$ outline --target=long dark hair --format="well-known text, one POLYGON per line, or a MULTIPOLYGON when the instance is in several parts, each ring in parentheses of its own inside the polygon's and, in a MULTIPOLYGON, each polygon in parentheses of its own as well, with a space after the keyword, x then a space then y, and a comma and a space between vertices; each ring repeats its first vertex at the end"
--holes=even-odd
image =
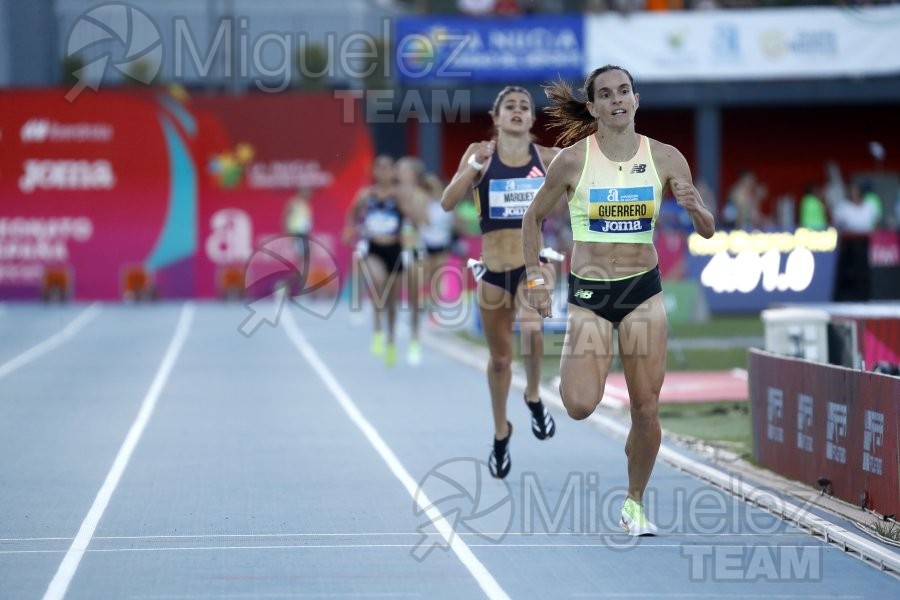
MULTIPOLYGON (((511 86, 505 87, 499 92, 494 101, 490 113, 495 117, 499 114, 501 105, 506 96, 512 93, 522 93, 527 97, 531 106, 532 117, 536 118, 536 107, 532 96, 528 90, 521 86, 511 86)), ((493 124, 491 134, 494 139, 498 138, 499 131, 496 125, 493 124)), ((532 134, 531 138, 534 142, 534 137, 532 134)))
POLYGON ((614 65, 606 65, 592 71, 587 77, 583 88, 578 91, 585 99, 578 98, 571 85, 561 79, 543 87, 550 104, 544 111, 550 118, 549 128, 560 130, 558 137, 558 145, 567 146, 597 131, 597 122, 587 109, 587 102, 594 102, 594 82, 598 76, 609 71, 618 70, 626 74, 633 89, 635 84, 632 75, 622 67, 614 65))

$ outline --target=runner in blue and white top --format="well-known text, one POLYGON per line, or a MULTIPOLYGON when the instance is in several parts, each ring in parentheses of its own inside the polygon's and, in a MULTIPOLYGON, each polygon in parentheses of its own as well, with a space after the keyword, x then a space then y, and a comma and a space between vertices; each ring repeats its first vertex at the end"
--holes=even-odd
POLYGON ((494 446, 488 463, 493 476, 502 478, 508 474, 511 466, 508 445, 513 426, 507 419, 506 405, 511 379, 511 363, 513 355, 514 324, 518 316, 527 377, 525 400, 532 413, 532 430, 537 439, 549 439, 555 432, 555 424, 539 398, 540 368, 543 352, 543 343, 539 315, 524 302, 518 286, 525 276, 525 262, 522 250, 522 218, 533 197, 542 184, 546 168, 560 150, 533 143, 530 131, 535 121, 535 104, 526 88, 507 86, 498 95, 491 110, 495 131, 493 139, 471 144, 461 158, 458 170, 442 195, 442 207, 451 212, 471 190, 478 208, 482 234, 482 260, 487 270, 478 283, 477 295, 482 325, 489 350, 488 379, 495 427, 494 446))

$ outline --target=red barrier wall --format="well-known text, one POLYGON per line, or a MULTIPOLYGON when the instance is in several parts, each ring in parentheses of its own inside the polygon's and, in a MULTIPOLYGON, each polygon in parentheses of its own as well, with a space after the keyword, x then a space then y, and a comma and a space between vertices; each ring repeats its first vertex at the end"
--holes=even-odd
POLYGON ((900 410, 900 378, 854 370, 775 355, 752 349, 749 358, 749 376, 755 459, 763 466, 775 472, 815 487, 820 476, 831 480, 832 494, 856 505, 862 504, 882 514, 900 513, 898 414, 900 410))

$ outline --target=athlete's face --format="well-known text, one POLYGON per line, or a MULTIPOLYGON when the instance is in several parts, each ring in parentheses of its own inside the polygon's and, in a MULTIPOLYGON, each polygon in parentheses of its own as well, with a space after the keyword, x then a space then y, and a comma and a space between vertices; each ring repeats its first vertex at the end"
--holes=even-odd
POLYGON ((533 124, 534 119, 533 114, 533 107, 528 95, 520 92, 510 92, 503 99, 498 108, 498 112, 494 117, 494 123, 500 130, 504 130, 512 132, 526 132, 530 130, 533 124))
POLYGON ((383 184, 390 183, 394 176, 394 162, 390 157, 383 156, 376 158, 373 164, 373 177, 376 183, 383 184))
POLYGON ((639 104, 639 95, 634 92, 629 77, 623 71, 615 69, 603 73, 597 76, 594 81, 594 101, 587 104, 590 112, 601 124, 614 129, 621 129, 633 122, 635 113, 639 104))
POLYGON ((403 160, 396 162, 395 171, 398 182, 405 185, 415 184, 417 181, 418 175, 414 167, 410 163, 403 160))

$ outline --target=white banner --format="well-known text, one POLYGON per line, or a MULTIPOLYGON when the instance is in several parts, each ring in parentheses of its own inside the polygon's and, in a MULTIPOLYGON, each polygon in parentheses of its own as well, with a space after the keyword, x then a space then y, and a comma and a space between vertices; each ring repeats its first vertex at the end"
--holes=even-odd
POLYGON ((894 75, 900 73, 900 5, 860 9, 821 7, 782 9, 730 10, 666 13, 641 13, 625 16, 614 14, 591 15, 586 17, 587 72, 606 64, 615 64, 628 69, 640 82, 769 79, 796 79, 894 75))

